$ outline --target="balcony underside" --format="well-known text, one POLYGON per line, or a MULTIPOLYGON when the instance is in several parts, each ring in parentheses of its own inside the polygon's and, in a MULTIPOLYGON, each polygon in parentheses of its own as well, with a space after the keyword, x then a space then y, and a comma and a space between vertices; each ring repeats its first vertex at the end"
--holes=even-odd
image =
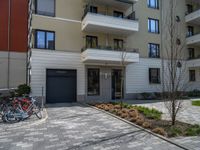
POLYGON ((200 46, 200 34, 196 34, 196 35, 186 38, 186 41, 187 45, 193 45, 200 46))
POLYGON ((123 59, 124 64, 127 65, 131 63, 139 62, 139 55, 138 53, 130 52, 125 52, 109 50, 101 50, 89 48, 90 49, 87 49, 83 52, 82 52, 81 56, 82 62, 87 64, 108 65, 115 65, 120 66, 123 59))
POLYGON ((186 19, 185 19, 187 23, 198 24, 200 24, 200 9, 196 11, 187 15, 186 14, 186 19))
POLYGON ((139 25, 138 21, 125 19, 113 17, 111 16, 107 16, 98 14, 88 13, 85 17, 82 23, 82 30, 88 32, 99 32, 103 33, 118 34, 131 34, 138 31, 139 29, 139 25))

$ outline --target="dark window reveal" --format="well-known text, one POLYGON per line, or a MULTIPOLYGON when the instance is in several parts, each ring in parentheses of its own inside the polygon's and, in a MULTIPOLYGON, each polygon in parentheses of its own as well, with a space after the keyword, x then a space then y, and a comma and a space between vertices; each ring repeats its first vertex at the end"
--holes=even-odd
POLYGON ((160 48, 159 44, 149 43, 148 45, 149 53, 149 57, 152 58, 160 58, 160 48))
POLYGON ((152 83, 156 84, 160 84, 160 69, 158 68, 150 68, 149 71, 149 82, 152 83))
POLYGON ((100 93, 100 73, 99 69, 88 69, 88 74, 87 72, 88 78, 88 96, 92 96, 99 95, 100 93))

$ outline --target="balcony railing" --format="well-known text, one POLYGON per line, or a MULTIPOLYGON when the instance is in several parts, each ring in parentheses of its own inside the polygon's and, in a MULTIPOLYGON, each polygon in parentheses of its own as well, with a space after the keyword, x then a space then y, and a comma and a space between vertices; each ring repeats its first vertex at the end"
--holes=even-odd
POLYGON ((200 33, 196 32, 198 33, 196 33, 192 35, 191 35, 188 36, 187 34, 186 38, 186 42, 188 45, 193 44, 200 43, 200 33))
POLYGON ((128 52, 139 53, 139 49, 135 48, 115 48, 111 46, 97 46, 95 47, 83 47, 81 50, 81 52, 85 52, 84 51, 91 48, 92 49, 102 50, 113 51, 124 52, 128 52))
POLYGON ((105 12, 101 12, 95 13, 90 11, 86 9, 84 12, 84 15, 82 17, 82 21, 88 13, 97 14, 98 15, 102 15, 110 17, 113 17, 121 19, 135 20, 135 21, 139 20, 135 17, 135 11, 133 11, 133 12, 126 16, 120 17, 116 17, 112 15, 110 15, 105 12))

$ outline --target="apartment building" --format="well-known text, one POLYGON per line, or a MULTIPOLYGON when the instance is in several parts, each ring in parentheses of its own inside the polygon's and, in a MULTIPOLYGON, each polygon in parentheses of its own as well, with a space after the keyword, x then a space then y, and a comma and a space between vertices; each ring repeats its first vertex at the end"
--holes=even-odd
MULTIPOLYGON (((28 66, 29 82, 34 96, 44 97, 47 103, 69 102, 91 100, 105 100, 118 99, 122 95, 127 99, 133 99, 137 97, 138 93, 149 92, 161 92, 161 80, 162 82, 161 70, 162 60, 160 59, 163 54, 162 47, 162 43, 165 42, 162 31, 164 27, 162 22, 163 16, 163 9, 168 11, 166 1, 156 0, 58 0, 33 0, 29 2, 30 11, 29 24, 29 61, 28 66), (125 82, 122 87, 122 75, 125 71, 125 82)), ((177 14, 181 21, 180 25, 183 30, 183 36, 186 37, 186 24, 198 23, 198 13, 192 18, 185 15, 186 10, 192 5, 199 6, 195 2, 182 0, 177 6, 177 14)), ((199 88, 199 72, 198 59, 193 60, 189 60, 188 79, 190 86, 190 90, 199 88)), ((185 50, 188 56, 198 55, 198 48, 194 49, 200 38, 191 36, 187 38, 188 50, 190 51, 185 50), (195 39, 195 45, 193 38, 195 39)), ((199 28, 195 26, 195 31, 199 28)))
POLYGON ((26 58, 27 52, 27 45, 28 41, 27 40, 28 30, 27 25, 28 17, 28 4, 27 0, 1 0, 0 3, 0 91, 12 88, 16 88, 19 84, 23 84, 26 83, 26 70, 27 56, 26 58))

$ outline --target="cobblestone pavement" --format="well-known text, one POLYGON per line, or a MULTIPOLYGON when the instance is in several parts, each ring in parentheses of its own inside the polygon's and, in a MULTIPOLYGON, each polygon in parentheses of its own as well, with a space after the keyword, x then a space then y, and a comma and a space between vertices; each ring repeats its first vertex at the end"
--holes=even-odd
POLYGON ((60 105, 53 105, 47 108, 48 115, 48 119, 42 124, 36 125, 29 127, 24 127, 24 126, 20 129, 14 129, 9 130, 10 126, 2 128, 3 124, 0 128, 0 149, 5 150, 46 150, 77 150, 85 150, 134 150, 181 150, 181 148, 169 143, 154 136, 148 133, 106 114, 94 109, 78 104, 64 104, 60 105))
MULTIPOLYGON (((191 101, 193 100, 184 100, 183 102, 183 106, 182 108, 178 114, 177 118, 180 122, 181 121, 188 123, 196 124, 200 124, 200 107, 196 106, 192 106, 191 101)), ((162 118, 164 119, 168 119, 169 121, 170 117, 168 111, 165 107, 165 106, 164 102, 156 102, 152 101, 152 103, 146 102, 145 104, 145 101, 141 101, 141 103, 138 102, 140 101, 136 101, 137 105, 146 106, 144 107, 154 108, 159 110, 164 113, 163 114, 162 118)), ((129 102, 127 103, 132 103, 130 102, 129 102)))
POLYGON ((182 137, 178 138, 174 138, 171 140, 177 141, 175 142, 182 144, 180 145, 184 145, 193 149, 194 150, 200 150, 200 137, 182 137))

